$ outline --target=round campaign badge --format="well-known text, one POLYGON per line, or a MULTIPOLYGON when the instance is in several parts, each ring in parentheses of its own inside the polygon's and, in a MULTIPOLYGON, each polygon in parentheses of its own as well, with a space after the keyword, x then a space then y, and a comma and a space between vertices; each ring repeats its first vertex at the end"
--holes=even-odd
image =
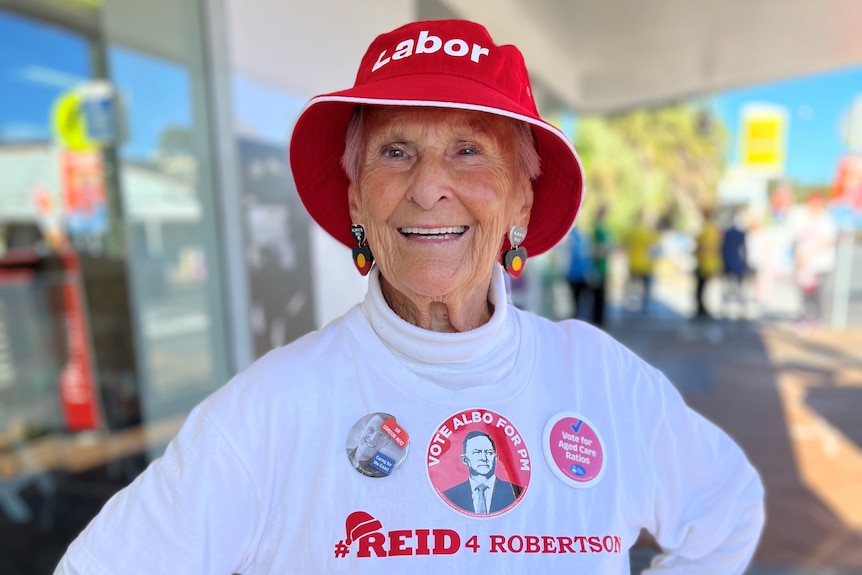
POLYGON ((346 450, 348 459, 353 469, 366 476, 376 478, 387 477, 403 462, 407 455, 409 446, 409 435, 396 421, 395 417, 387 413, 381 412, 374 412, 362 417, 353 425, 348 434, 346 442, 346 450))
POLYGON ((445 419, 437 428, 430 439, 426 455, 426 464, 429 481, 438 496, 449 508, 472 518, 490 518, 506 513, 521 501, 529 485, 531 474, 531 462, 529 453, 521 435, 513 423, 493 411, 478 408, 461 411, 445 419))
POLYGON ((604 454, 605 456, 604 444, 598 431, 594 425, 578 414, 568 412, 557 414, 547 421, 543 433, 543 449, 546 460, 552 472, 567 485, 578 488, 589 488, 599 482, 603 475, 605 467, 604 454))

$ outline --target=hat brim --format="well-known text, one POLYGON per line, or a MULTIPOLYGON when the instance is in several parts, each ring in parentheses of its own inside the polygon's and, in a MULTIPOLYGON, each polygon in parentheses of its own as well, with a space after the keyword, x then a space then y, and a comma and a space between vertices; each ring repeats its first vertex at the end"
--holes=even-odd
POLYGON ((533 183, 534 197, 527 237, 522 244, 530 255, 538 255, 552 248, 567 234, 574 222, 583 200, 584 177, 581 162, 571 142, 560 130, 487 85, 457 76, 441 74, 424 74, 390 78, 313 98, 304 108, 294 126, 290 147, 290 164, 301 200, 313 219, 337 240, 349 247, 356 243, 350 231, 351 222, 347 198, 349 180, 341 165, 347 127, 356 105, 441 107, 471 110, 495 114, 526 122, 531 125, 542 173, 533 183))

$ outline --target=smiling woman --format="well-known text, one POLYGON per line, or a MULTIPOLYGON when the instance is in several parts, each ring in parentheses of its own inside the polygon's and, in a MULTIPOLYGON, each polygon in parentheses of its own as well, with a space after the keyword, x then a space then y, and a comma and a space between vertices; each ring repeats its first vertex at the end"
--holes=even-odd
POLYGON ((399 316, 420 327, 440 331, 466 331, 486 323, 491 315, 486 302, 493 267, 508 230, 514 226, 527 227, 533 196, 530 178, 517 157, 516 121, 504 117, 473 111, 405 107, 401 108, 373 108, 361 117, 364 125, 357 178, 347 187, 351 218, 366 227, 369 244, 381 271, 381 284, 384 296, 399 316))
POLYGON ((415 22, 377 37, 363 57, 354 87, 311 99, 296 122, 290 144, 291 167, 301 201, 321 228, 352 249, 356 266, 369 279, 365 301, 325 327, 263 357, 195 409, 165 456, 107 505, 69 550, 57 573, 350 573, 472 571, 629 574, 628 550, 646 528, 667 551, 654 562, 663 573, 742 573, 753 552, 763 521, 762 484, 740 449, 727 435, 689 409, 667 379, 605 333, 576 320, 554 323, 509 304, 504 274, 519 275, 527 256, 546 252, 569 232, 582 201, 583 171, 570 140, 538 114, 523 59, 515 46, 497 46, 482 26, 464 20, 415 22))

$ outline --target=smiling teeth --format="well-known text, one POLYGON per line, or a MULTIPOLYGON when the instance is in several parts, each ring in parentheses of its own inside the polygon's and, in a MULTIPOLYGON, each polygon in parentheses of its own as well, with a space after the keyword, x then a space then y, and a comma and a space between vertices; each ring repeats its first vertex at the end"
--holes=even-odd
POLYGON ((417 235, 433 235, 456 234, 462 234, 467 230, 466 226, 450 226, 452 227, 428 228, 401 228, 401 232, 404 234, 417 235))

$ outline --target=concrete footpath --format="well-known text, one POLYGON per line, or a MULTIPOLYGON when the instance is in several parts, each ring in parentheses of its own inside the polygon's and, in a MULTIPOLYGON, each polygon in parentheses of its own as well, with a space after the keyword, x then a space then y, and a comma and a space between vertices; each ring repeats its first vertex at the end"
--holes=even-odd
MULTIPOLYGON (((862 328, 839 330, 801 326, 786 318, 694 321, 661 301, 660 289, 656 312, 646 317, 616 310, 606 330, 666 374, 681 391, 689 405, 728 432, 742 446, 762 476, 767 492, 767 525, 748 575, 862 575, 862 328)), ((633 573, 640 573, 654 553, 646 544, 632 552, 633 573)))

